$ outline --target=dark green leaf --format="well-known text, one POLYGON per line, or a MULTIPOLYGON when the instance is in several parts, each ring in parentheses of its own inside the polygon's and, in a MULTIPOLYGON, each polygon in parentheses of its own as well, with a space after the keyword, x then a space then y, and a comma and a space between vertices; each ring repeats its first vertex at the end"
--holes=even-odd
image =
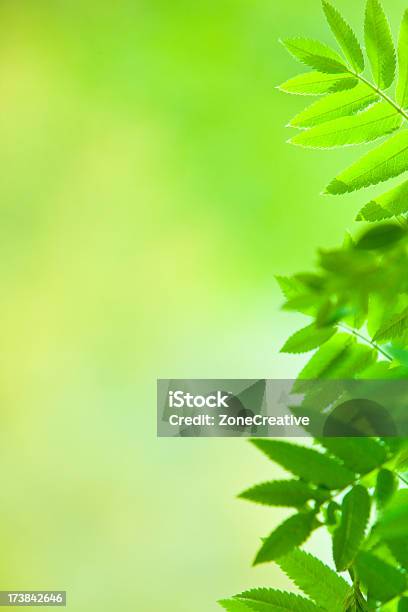
POLYGON ((269 562, 278 559, 306 541, 314 529, 319 526, 314 512, 301 512, 292 516, 286 520, 273 531, 264 541, 254 561, 254 565, 269 562))
POLYGON ((387 540, 387 545, 391 552, 393 556, 400 566, 406 570, 408 570, 408 537, 403 538, 387 540))
POLYGON ((334 534, 333 539, 333 557, 338 571, 344 571, 351 565, 359 549, 365 534, 370 512, 370 498, 366 489, 362 485, 357 485, 352 488, 348 494, 344 497, 341 508, 341 521, 334 534))
POLYGON ((370 553, 366 552, 360 552, 356 560, 356 566, 359 577, 368 590, 369 596, 378 601, 386 602, 401 594, 405 591, 407 585, 405 576, 397 569, 370 553))
POLYGON ((378 523, 377 529, 379 534, 385 539, 388 540, 398 538, 408 538, 408 489, 400 489, 393 497, 393 498, 385 509, 378 523))
POLYGON ((387 469, 381 469, 378 473, 377 477, 375 493, 377 504, 379 508, 384 508, 390 500, 394 494, 398 487, 398 482, 394 473, 387 469))
POLYGON ((346 487, 353 481, 355 477, 353 473, 344 467, 337 461, 313 449, 278 440, 272 440, 254 439, 250 441, 271 459, 289 471, 305 480, 330 489, 341 489, 346 487))
POLYGON ((398 603, 398 608, 397 612, 408 612, 408 597, 403 597, 405 598, 401 598, 398 603))
POLYGON ((387 455, 385 447, 372 438, 334 437, 318 438, 319 443, 332 453, 342 460, 345 466, 356 473, 365 474, 377 468, 385 462, 387 455))
POLYGON ((407 235, 404 229, 397 225, 389 223, 384 223, 380 225, 369 229, 357 240, 356 248, 360 250, 370 250, 383 249, 393 245, 407 235))

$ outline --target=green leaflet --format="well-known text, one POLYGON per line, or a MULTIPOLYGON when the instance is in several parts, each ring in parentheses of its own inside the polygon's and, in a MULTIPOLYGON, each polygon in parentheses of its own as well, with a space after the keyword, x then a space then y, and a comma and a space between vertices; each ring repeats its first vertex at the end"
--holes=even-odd
POLYGON ((221 600, 218 602, 220 606, 226 610, 228 612, 248 612, 251 610, 244 602, 237 599, 230 599, 226 600, 221 600))
POLYGON ((326 189, 326 193, 336 195, 347 193, 372 185, 385 181, 408 170, 408 130, 405 130, 395 135, 359 160, 334 179, 326 189))
POLYGON ((310 500, 318 500, 323 501, 328 499, 328 494, 324 490, 314 489, 307 484, 299 480, 283 480, 279 481, 272 481, 259 484, 245 491, 239 495, 239 498, 270 506, 295 507, 300 507, 310 500))
POLYGON ((283 39, 282 43, 293 56, 302 63, 320 72, 330 74, 347 73, 348 69, 340 55, 326 45, 318 41, 304 38, 283 39))
POLYGON ((337 334, 317 351, 312 357, 300 373, 294 388, 295 392, 301 392, 304 386, 301 380, 316 379, 345 379, 354 377, 357 373, 369 366, 372 362, 376 360, 376 355, 371 349, 364 345, 358 344, 349 334, 337 334))
POLYGON ((399 75, 396 94, 397 103, 403 108, 408 108, 408 8, 404 14, 401 25, 399 38, 398 53, 399 75))
POLYGON ((313 324, 303 328, 291 336, 282 347, 281 352, 288 353, 302 353, 310 351, 320 346, 329 340, 336 332, 335 328, 331 327, 318 327, 314 324, 313 324))
POLYGON ((359 549, 365 534, 370 512, 370 498, 366 488, 360 485, 355 485, 344 498, 341 507, 341 518, 340 523, 334 533, 333 540, 333 558, 338 571, 344 571, 351 565, 359 549))
POLYGON ((364 57, 360 46, 355 34, 349 25, 338 11, 330 4, 324 0, 323 1, 323 9, 330 27, 340 46, 344 54, 356 72, 361 73, 364 69, 364 57))
POLYGON ((345 466, 356 473, 365 474, 377 468, 386 461, 387 455, 385 447, 372 438, 332 437, 318 438, 318 443, 323 446, 331 453, 343 461, 345 466))
POLYGON ((294 117, 289 124, 292 127, 300 128, 313 127, 340 117, 353 115, 362 110, 379 99, 377 95, 368 86, 363 83, 359 83, 356 87, 348 91, 343 91, 326 96, 318 100, 294 117))
POLYGON ((398 482, 396 477, 393 472, 387 469, 382 469, 378 472, 375 491, 375 496, 377 504, 380 509, 384 508, 388 503, 394 494, 398 487, 398 482))
POLYGON ((273 561, 288 553, 294 548, 304 543, 308 538, 314 529, 316 529, 319 525, 314 512, 301 512, 292 516, 279 525, 264 541, 254 561, 254 565, 273 561))
POLYGON ((351 594, 351 589, 347 582, 317 558, 299 549, 295 549, 286 556, 280 558, 277 562, 280 567, 295 584, 319 606, 332 612, 343 612, 345 602, 351 594))
POLYGON ((271 459, 283 467, 288 471, 309 482, 331 489, 342 489, 352 483, 355 477, 351 471, 344 467, 337 461, 313 449, 288 443, 280 440, 272 440, 254 439, 250 441, 271 459))
POLYGON ((374 336, 374 340, 383 342, 401 336, 408 328, 408 307, 400 313, 394 315, 383 324, 374 336))
POLYGON ((357 557, 356 562, 356 566, 359 577, 368 590, 369 596, 378 601, 386 602, 403 593, 406 587, 406 578, 400 571, 374 555, 367 552, 360 552, 357 557))
POLYGON ((346 145, 359 144, 375 140, 398 129, 402 123, 402 117, 400 113, 394 109, 386 102, 380 102, 366 110, 352 116, 338 118, 299 133, 290 139, 290 143, 306 147, 317 148, 333 148, 346 145))
POLYGON ((399 226, 391 223, 385 223, 377 226, 372 227, 362 234, 356 243, 356 248, 360 250, 370 251, 371 250, 381 249, 383 250, 395 244, 406 236, 406 231, 399 226))
POLYGON ((277 88, 286 93, 301 95, 321 95, 329 93, 339 92, 352 89, 357 86, 358 80, 348 74, 341 74, 335 75, 316 72, 310 72, 301 74, 288 80, 277 88))
POLYGON ((370 63, 373 77, 377 85, 381 88, 388 88, 392 83, 395 77, 396 63, 395 50, 388 21, 379 0, 367 0, 365 23, 365 40, 367 53, 370 63))
POLYGON ((396 612, 408 612, 408 597, 404 597, 400 599, 398 605, 398 611, 396 612))
POLYGON ((384 539, 389 540, 408 537, 408 489, 403 489, 398 491, 385 509, 378 522, 377 528, 378 532, 384 539))
POLYGON ((408 212, 408 181, 401 184, 366 204, 360 211, 356 218, 357 221, 366 221, 370 222, 379 221, 408 212))
MULTIPOLYGON (((322 612, 317 606, 305 598, 292 594, 273 589, 260 588, 248 591, 236 596, 237 600, 246 604, 249 609, 255 612, 282 612, 286 611, 291 612, 322 612)), ((240 610, 236 608, 225 608, 234 612, 240 610)))
POLYGON ((404 537, 406 538, 392 539, 387 541, 387 545, 392 554, 395 559, 403 569, 408 570, 408 537, 404 537))

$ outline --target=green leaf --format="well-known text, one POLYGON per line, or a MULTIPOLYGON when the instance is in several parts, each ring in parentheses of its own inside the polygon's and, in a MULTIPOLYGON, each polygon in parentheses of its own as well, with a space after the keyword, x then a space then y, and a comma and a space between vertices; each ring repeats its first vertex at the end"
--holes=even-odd
POLYGON ((317 327, 314 323, 300 330, 291 336, 282 347, 281 352, 288 353, 302 353, 310 351, 320 346, 329 340, 336 332, 335 328, 331 327, 317 327))
POLYGON ((380 328, 377 332, 374 337, 374 341, 379 341, 384 342, 391 339, 400 337, 408 328, 408 308, 406 308, 401 312, 394 315, 385 322, 380 328))
POLYGON ((408 181, 405 182, 397 186, 389 191, 366 204, 360 211, 356 219, 358 221, 365 221, 372 222, 379 221, 408 212, 408 181))
POLYGON ((337 570, 342 571, 346 570, 354 560, 365 534, 370 512, 370 497, 365 487, 358 485, 352 488, 348 494, 344 497, 341 508, 341 521, 333 536, 333 556, 337 570))
POLYGON ((348 90, 352 89, 357 86, 358 80, 350 75, 346 74, 331 75, 313 71, 299 75, 288 80, 277 88, 286 93, 301 95, 320 95, 348 90))
POLYGON ((385 462, 387 454, 384 446, 372 438, 332 437, 318 438, 319 443, 336 456, 341 459, 345 466, 356 473, 365 474, 377 468, 385 462))
POLYGON ((349 25, 344 19, 337 9, 327 2, 323 0, 323 7, 326 17, 331 29, 339 44, 345 56, 355 71, 359 73, 364 70, 364 57, 360 46, 355 34, 349 25))
POLYGON ((323 501, 328 498, 327 492, 323 490, 314 489, 304 482, 297 480, 283 480, 279 481, 272 481, 259 484, 241 493, 238 497, 257 503, 270 506, 295 507, 300 507, 310 500, 318 500, 323 501))
POLYGON ((357 343, 349 334, 337 334, 333 338, 320 348, 312 357, 300 373, 294 389, 296 392, 300 392, 304 387, 301 380, 328 379, 345 379, 354 377, 354 375, 370 365, 376 358, 376 354, 368 347, 357 343))
POLYGON ((327 194, 337 195, 353 191, 382 182, 399 175, 408 169, 408 130, 404 130, 389 139, 367 154, 343 172, 330 183, 326 190, 327 194))
POLYGON ((377 504, 380 509, 385 507, 388 503, 394 494, 398 487, 398 482, 394 473, 387 469, 382 469, 378 472, 376 484, 375 496, 377 504))
POLYGON ((376 93, 371 90, 367 85, 361 82, 358 86, 348 91, 334 93, 318 100, 294 117, 289 124, 292 127, 300 128, 313 127, 340 117, 353 115, 362 110, 379 99, 376 93))
POLYGON ((363 234, 356 243, 356 248, 360 250, 369 250, 384 249, 393 245, 404 237, 406 234, 405 230, 400 226, 390 223, 384 223, 384 224, 371 228, 365 232, 363 234))
POLYGON ((347 582, 340 577, 331 569, 315 557, 299 549, 295 549, 286 556, 280 558, 277 562, 281 568, 294 583, 319 606, 332 612, 343 612, 344 608, 344 604, 350 595, 351 589, 347 582))
POLYGON ((228 612, 249 612, 251 609, 244 602, 237 599, 231 599, 227 600, 221 600, 218 602, 220 606, 226 610, 228 612))
POLYGON ((398 129, 401 125, 402 121, 402 117, 398 111, 394 109, 386 102, 380 102, 371 107, 367 110, 352 116, 339 118, 314 127, 306 131, 302 131, 290 139, 291 144, 314 148, 331 148, 340 147, 345 145, 360 144, 375 140, 398 129))
POLYGON ((358 576, 368 590, 369 597, 382 602, 386 602, 403 593, 406 587, 406 578, 400 571, 372 554, 367 552, 360 552, 356 560, 356 565, 358 576))
POLYGON ((331 489, 342 489, 349 485, 355 478, 354 474, 349 470, 344 467, 337 461, 313 449, 278 440, 272 440, 254 439, 250 441, 268 457, 283 467, 288 471, 309 482, 331 489))
POLYGON ((319 526, 314 512, 301 512, 290 517, 277 527, 264 541, 254 561, 254 565, 273 561, 288 553, 294 548, 304 543, 308 538, 314 529, 319 526))
POLYGON ((386 16, 379 0, 368 0, 366 9, 365 28, 365 36, 366 48, 370 63, 373 77, 377 85, 381 88, 388 88, 392 83, 395 77, 396 63, 395 51, 389 24, 386 16))
POLYGON ((408 108, 408 8, 404 14, 400 29, 398 52, 399 73, 399 77, 396 94, 397 103, 403 108, 408 108))
POLYGON ((393 556, 400 566, 406 570, 408 570, 408 537, 404 537, 406 538, 393 539, 386 541, 387 545, 393 556))
POLYGON ((393 497, 393 498, 383 512, 378 523, 377 528, 379 535, 388 540, 408 537, 408 489, 400 489, 393 497))
POLYGON ((249 609, 255 612, 322 612, 317 606, 308 600, 292 593, 288 593, 273 589, 260 588, 244 592, 236 596, 238 600, 243 602, 247 605, 249 609))
POLYGON ((332 74, 343 73, 347 73, 348 69, 340 55, 326 45, 318 41, 304 38, 293 38, 281 41, 288 51, 298 60, 308 66, 323 73, 332 74))
POLYGON ((398 603, 398 608, 397 612, 408 612, 408 597, 404 597, 400 599, 398 603))

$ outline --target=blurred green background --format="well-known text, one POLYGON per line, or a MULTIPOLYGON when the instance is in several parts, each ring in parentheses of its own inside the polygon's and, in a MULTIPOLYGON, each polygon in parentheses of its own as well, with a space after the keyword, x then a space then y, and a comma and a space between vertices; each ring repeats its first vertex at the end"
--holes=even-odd
MULTIPOLYGON (((273 468, 243 440, 155 439, 155 378, 293 377, 302 360, 277 354, 282 342, 301 320, 279 311, 280 298, 273 275, 301 271, 313 265, 316 247, 338 244, 362 199, 331 200, 317 195, 352 153, 307 152, 284 144, 290 133, 284 126, 306 101, 277 92, 275 85, 302 71, 278 43, 278 38, 301 33, 330 41, 318 0, 208 0, 200 4, 179 0, 101 2, 6 0, 0 6, 1 165, 0 208, 2 359, 0 386, 2 403, 1 454, 0 589, 67 589, 70 609, 79 612, 131 611, 216 612, 216 600, 255 585, 287 587, 288 582, 273 566, 250 568, 259 540, 273 528, 282 512, 253 507, 233 498, 244 487, 273 475, 273 468)), ((361 33, 363 2, 346 0, 337 3, 361 33)), ((395 28, 404 3, 390 0, 385 3, 395 28)), ((310 545, 328 555, 320 536, 310 545)))

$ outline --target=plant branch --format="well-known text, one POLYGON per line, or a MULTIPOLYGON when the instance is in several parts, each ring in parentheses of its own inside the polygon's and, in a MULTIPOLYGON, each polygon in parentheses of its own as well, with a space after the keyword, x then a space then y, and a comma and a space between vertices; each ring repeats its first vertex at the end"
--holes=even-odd
POLYGON ((370 81, 360 74, 351 70, 349 70, 350 73, 364 83, 369 87, 388 103, 408 122, 408 113, 406 112, 383 91, 378 87, 372 83, 370 81))
POLYGON ((387 353, 375 342, 371 339, 366 337, 356 330, 343 323, 338 323, 337 326, 343 329, 349 333, 357 337, 364 342, 369 345, 374 349, 381 354, 388 360, 391 362, 393 361, 393 358, 387 353))

